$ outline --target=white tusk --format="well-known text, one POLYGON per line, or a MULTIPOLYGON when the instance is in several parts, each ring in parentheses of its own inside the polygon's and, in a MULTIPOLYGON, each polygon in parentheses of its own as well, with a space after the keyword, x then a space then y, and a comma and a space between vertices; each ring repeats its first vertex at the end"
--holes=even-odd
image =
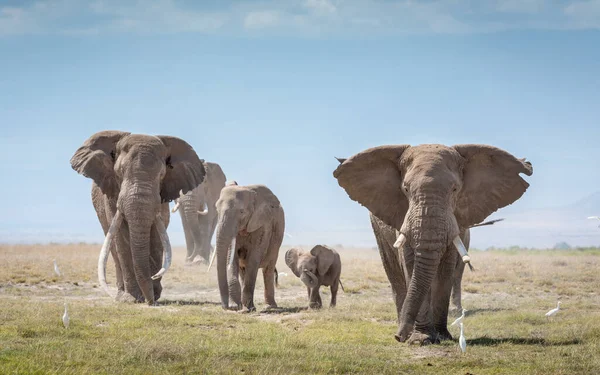
POLYGON ((197 210, 198 214, 202 215, 206 215, 208 212, 208 207, 206 203, 207 202, 204 202, 203 209, 202 211, 198 211, 197 210))
POLYGON ((157 216, 155 221, 157 230, 159 234, 163 246, 164 252, 163 263, 162 267, 156 274, 152 276, 152 280, 155 280, 161 277, 166 273, 170 266, 172 257, 172 252, 167 232, 164 224, 160 216, 157 216))
POLYGON ((236 254, 236 237, 233 238, 232 242, 230 260, 229 267, 232 267, 234 263, 234 259, 236 254))
POLYGON ((111 245, 115 235, 118 231, 123 219, 121 212, 117 210, 107 233, 102 247, 100 253, 98 261, 98 279, 101 286, 109 296, 114 297, 110 291, 106 282, 106 267, 110 250, 111 245))
POLYGON ((217 250, 215 246, 215 249, 214 249, 210 258, 209 265, 208 264, 207 272, 209 272, 212 265, 214 261, 216 254, 216 250, 217 250))
POLYGON ((177 200, 174 206, 171 211, 173 213, 175 213, 178 209, 180 204, 179 200, 177 200))
POLYGON ((406 237, 401 233, 394 244, 393 243, 393 247, 400 249, 400 248, 405 241, 406 241, 406 237))
POLYGON ((456 236, 453 241, 453 243, 456 248, 461 256, 464 263, 470 263, 470 258, 467 252, 467 250, 460 237, 461 236, 456 236))

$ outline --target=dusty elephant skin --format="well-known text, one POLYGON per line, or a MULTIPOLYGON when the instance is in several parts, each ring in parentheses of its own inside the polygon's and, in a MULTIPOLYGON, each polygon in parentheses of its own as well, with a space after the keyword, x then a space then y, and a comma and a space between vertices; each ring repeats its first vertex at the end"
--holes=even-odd
POLYGON ((218 164, 210 162, 204 162, 204 166, 206 173, 205 179, 198 187, 178 198, 174 210, 178 210, 180 215, 184 232, 187 252, 186 259, 186 264, 199 263, 208 263, 211 250, 211 240, 215 231, 217 222, 216 202, 220 195, 221 189, 225 186, 226 178, 221 168, 218 164))
POLYGON ((531 176, 533 172, 532 164, 502 150, 488 145, 459 145, 451 147, 440 145, 391 145, 371 148, 346 159, 340 159, 341 163, 334 172, 334 177, 351 198, 370 210, 372 225, 386 273, 391 285, 398 316, 399 329, 395 336, 398 341, 424 344, 452 338, 446 327, 450 297, 456 269, 460 261, 456 246, 465 247, 468 243, 469 227, 482 221, 493 212, 518 200, 530 186, 519 174, 531 176))
POLYGON ((265 185, 253 185, 243 186, 231 184, 222 189, 219 199, 216 204, 218 215, 218 222, 216 232, 216 249, 218 281, 222 307, 228 310, 230 297, 238 310, 242 309, 247 312, 255 310, 253 299, 256 280, 259 268, 263 269, 265 291, 264 296, 266 304, 270 307, 277 307, 274 296, 275 280, 275 266, 284 234, 285 226, 284 211, 277 197, 265 185))
POLYGON ((341 260, 339 254, 332 248, 322 245, 317 245, 308 252, 304 252, 298 249, 293 248, 288 250, 285 255, 285 262, 295 275, 306 285, 309 299, 309 308, 322 308, 322 301, 319 292, 320 285, 330 286, 331 290, 331 299, 330 306, 335 308, 338 288, 340 284, 341 264, 341 260))
POLYGON ((72 169, 93 180, 92 200, 106 237, 99 260, 98 275, 101 286, 108 291, 105 278, 105 270, 109 249, 115 262, 118 292, 116 299, 122 301, 133 300, 154 305, 161 295, 161 277, 169 267, 171 254, 166 228, 169 222, 169 211, 168 202, 178 197, 180 191, 188 192, 202 183, 205 173, 202 163, 191 146, 179 138, 167 136, 151 136, 118 131, 102 131, 93 135, 84 142, 71 159, 72 169))

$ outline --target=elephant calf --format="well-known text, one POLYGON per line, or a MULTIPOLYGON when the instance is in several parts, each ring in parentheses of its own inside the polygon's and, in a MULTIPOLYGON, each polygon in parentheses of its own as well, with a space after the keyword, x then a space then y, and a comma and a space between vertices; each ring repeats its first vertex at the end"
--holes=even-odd
POLYGON ((300 278, 307 287, 310 308, 322 308, 322 302, 319 293, 319 289, 321 285, 330 286, 331 290, 331 300, 330 307, 335 307, 338 285, 341 285, 340 277, 341 271, 341 260, 339 255, 334 249, 321 245, 317 245, 308 252, 304 252, 300 250, 293 248, 287 251, 285 255, 285 262, 295 275, 300 278))

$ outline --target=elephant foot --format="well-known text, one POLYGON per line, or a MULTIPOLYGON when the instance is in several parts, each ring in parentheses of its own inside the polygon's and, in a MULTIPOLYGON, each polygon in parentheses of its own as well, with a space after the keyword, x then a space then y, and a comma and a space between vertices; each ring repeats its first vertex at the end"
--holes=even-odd
POLYGON ((125 303, 138 303, 143 302, 143 297, 139 296, 140 297, 136 297, 129 293, 124 291, 119 291, 116 298, 117 301, 125 303))
POLYGON ((453 340, 453 338, 449 331, 448 332, 447 328, 443 328, 438 330, 438 339, 441 341, 449 340, 453 340))
POLYGON ((431 334, 414 331, 410 337, 406 342, 410 345, 421 345, 421 346, 433 344, 437 344, 440 342, 438 338, 431 335, 431 334))
POLYGON ((245 307, 240 310, 239 311, 240 314, 246 314, 257 311, 255 310, 257 309, 253 306, 249 307, 245 307))
POLYGON ((322 305, 316 302, 310 302, 309 304, 309 308, 312 309, 313 309, 317 310, 322 308, 322 305))

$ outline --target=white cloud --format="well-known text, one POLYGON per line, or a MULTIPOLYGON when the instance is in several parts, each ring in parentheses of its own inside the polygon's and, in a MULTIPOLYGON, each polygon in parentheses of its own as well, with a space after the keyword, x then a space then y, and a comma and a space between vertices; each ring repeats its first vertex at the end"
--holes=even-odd
POLYGON ((588 1, 577 1, 565 7, 565 13, 571 20, 571 27, 583 29, 600 29, 600 0, 590 0, 588 1))
POLYGON ((236 34, 262 30, 266 32, 275 28, 279 32, 312 36, 357 34, 464 33, 477 33, 521 29, 600 29, 600 0, 550 2, 546 0, 496 0, 488 2, 475 2, 471 0, 430 0, 426 1, 406 0, 391 1, 357 0, 257 0, 219 2, 217 6, 207 6, 207 2, 185 2, 181 0, 99 0, 91 2, 80 0, 39 0, 24 6, 0 6, 0 36, 27 34, 53 34, 90 35, 106 33, 221 33, 236 34))
POLYGON ((244 20, 244 27, 248 29, 258 29, 267 28, 271 27, 278 26, 281 20, 281 15, 278 11, 270 10, 265 10, 263 11, 257 11, 251 12, 247 14, 244 20))

